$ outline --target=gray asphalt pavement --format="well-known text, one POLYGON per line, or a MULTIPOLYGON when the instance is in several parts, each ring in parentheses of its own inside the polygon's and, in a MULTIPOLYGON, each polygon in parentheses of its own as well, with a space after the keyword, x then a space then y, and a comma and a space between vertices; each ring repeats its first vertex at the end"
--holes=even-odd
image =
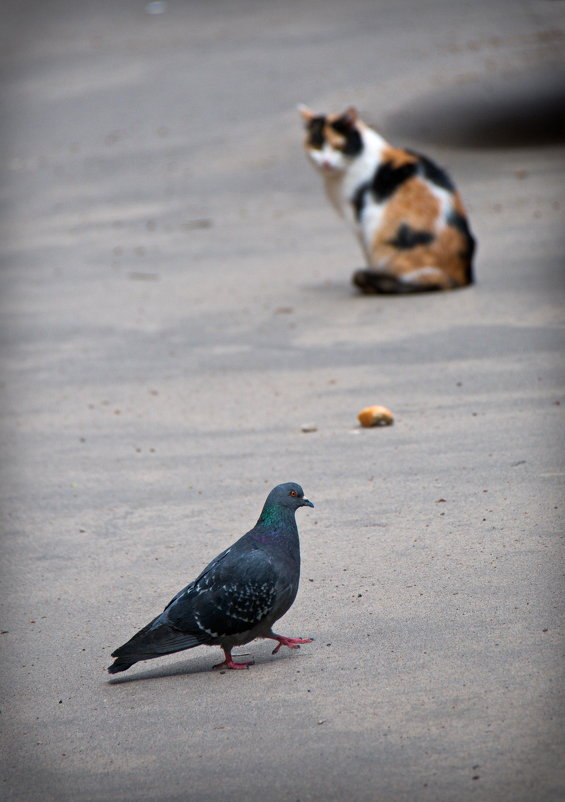
POLYGON ((95 2, 9 0, 2 5, 0 63, 3 132, 0 148, 2 338, 1 387, 3 554, 2 798, 6 800, 82 800, 436 802, 557 802, 565 797, 563 765, 563 305, 563 87, 564 2, 358 0, 95 2), (350 287, 350 274, 363 263, 354 238, 335 216, 302 152, 298 102, 329 112, 353 105, 392 142, 424 151, 449 169, 461 189, 478 243, 477 284, 468 290, 418 297, 360 297, 350 287), (272 656, 270 642, 258 641, 240 649, 256 660, 248 672, 212 672, 222 653, 205 647, 141 664, 115 679, 105 673, 112 651, 144 624, 217 553, 254 524, 269 488, 282 481, 298 481, 316 507, 298 511, 304 573, 297 601, 278 627, 281 634, 316 638, 314 643, 272 656), (396 414, 391 428, 360 430, 355 415, 368 404, 384 404, 396 414))

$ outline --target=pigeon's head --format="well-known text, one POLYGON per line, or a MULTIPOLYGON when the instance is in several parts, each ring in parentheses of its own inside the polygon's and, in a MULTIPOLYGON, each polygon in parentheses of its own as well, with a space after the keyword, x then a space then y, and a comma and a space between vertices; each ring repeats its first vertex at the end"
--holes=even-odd
POLYGON ((313 503, 304 497, 304 493, 302 488, 299 484, 292 482, 288 482, 276 486, 269 494, 266 504, 271 505, 278 505, 295 510, 300 507, 305 506, 314 507, 313 503))

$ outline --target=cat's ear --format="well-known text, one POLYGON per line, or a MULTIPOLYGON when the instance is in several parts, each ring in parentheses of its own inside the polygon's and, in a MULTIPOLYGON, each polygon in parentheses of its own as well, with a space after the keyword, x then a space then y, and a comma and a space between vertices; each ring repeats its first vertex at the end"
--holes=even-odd
POLYGON ((304 121, 307 123, 314 119, 315 114, 310 108, 303 104, 298 104, 297 108, 304 121))
POLYGON ((341 115, 341 120, 349 127, 353 127, 358 119, 358 112, 355 107, 351 106, 341 115))

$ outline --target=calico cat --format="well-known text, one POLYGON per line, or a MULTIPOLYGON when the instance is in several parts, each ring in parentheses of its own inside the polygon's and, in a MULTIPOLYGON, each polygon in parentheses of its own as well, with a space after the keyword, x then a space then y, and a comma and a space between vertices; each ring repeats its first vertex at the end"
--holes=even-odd
POLYGON ((364 293, 403 293, 455 289, 473 283, 472 261, 475 243, 460 196, 446 172, 426 157, 413 151, 393 147, 359 118, 356 109, 352 107, 340 115, 317 115, 305 106, 298 106, 306 127, 305 149, 310 160, 323 177, 327 195, 339 214, 353 223, 367 261, 367 268, 355 271, 351 280, 364 293))

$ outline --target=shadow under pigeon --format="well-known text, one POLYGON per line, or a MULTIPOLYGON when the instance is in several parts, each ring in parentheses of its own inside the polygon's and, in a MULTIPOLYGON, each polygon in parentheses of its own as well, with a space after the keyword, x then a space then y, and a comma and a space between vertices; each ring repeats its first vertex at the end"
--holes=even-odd
POLYGON ((107 685, 118 685, 145 680, 152 680, 184 675, 199 674, 209 672, 213 670, 210 665, 203 665, 198 661, 184 661, 181 663, 177 663, 167 666, 147 670, 121 676, 114 676, 107 680, 107 685))
MULTIPOLYGON (((209 674, 240 673, 236 670, 224 669, 214 669, 212 664, 208 663, 204 664, 201 660, 191 660, 175 663, 170 665, 121 676, 113 676, 107 680, 107 685, 119 685, 139 681, 146 681, 186 675, 209 674)), ((283 659, 296 659, 298 656, 293 649, 289 654, 283 656, 263 655, 244 653, 233 655, 233 659, 237 661, 245 657, 251 657, 255 663, 249 668, 250 672, 260 666, 264 668, 275 664, 283 659)))
POLYGON ((445 146, 479 148, 537 147, 565 143, 565 69, 562 63, 528 70, 486 75, 478 79, 459 83, 438 93, 431 94, 394 114, 387 120, 387 131, 398 137, 406 137, 445 146))

